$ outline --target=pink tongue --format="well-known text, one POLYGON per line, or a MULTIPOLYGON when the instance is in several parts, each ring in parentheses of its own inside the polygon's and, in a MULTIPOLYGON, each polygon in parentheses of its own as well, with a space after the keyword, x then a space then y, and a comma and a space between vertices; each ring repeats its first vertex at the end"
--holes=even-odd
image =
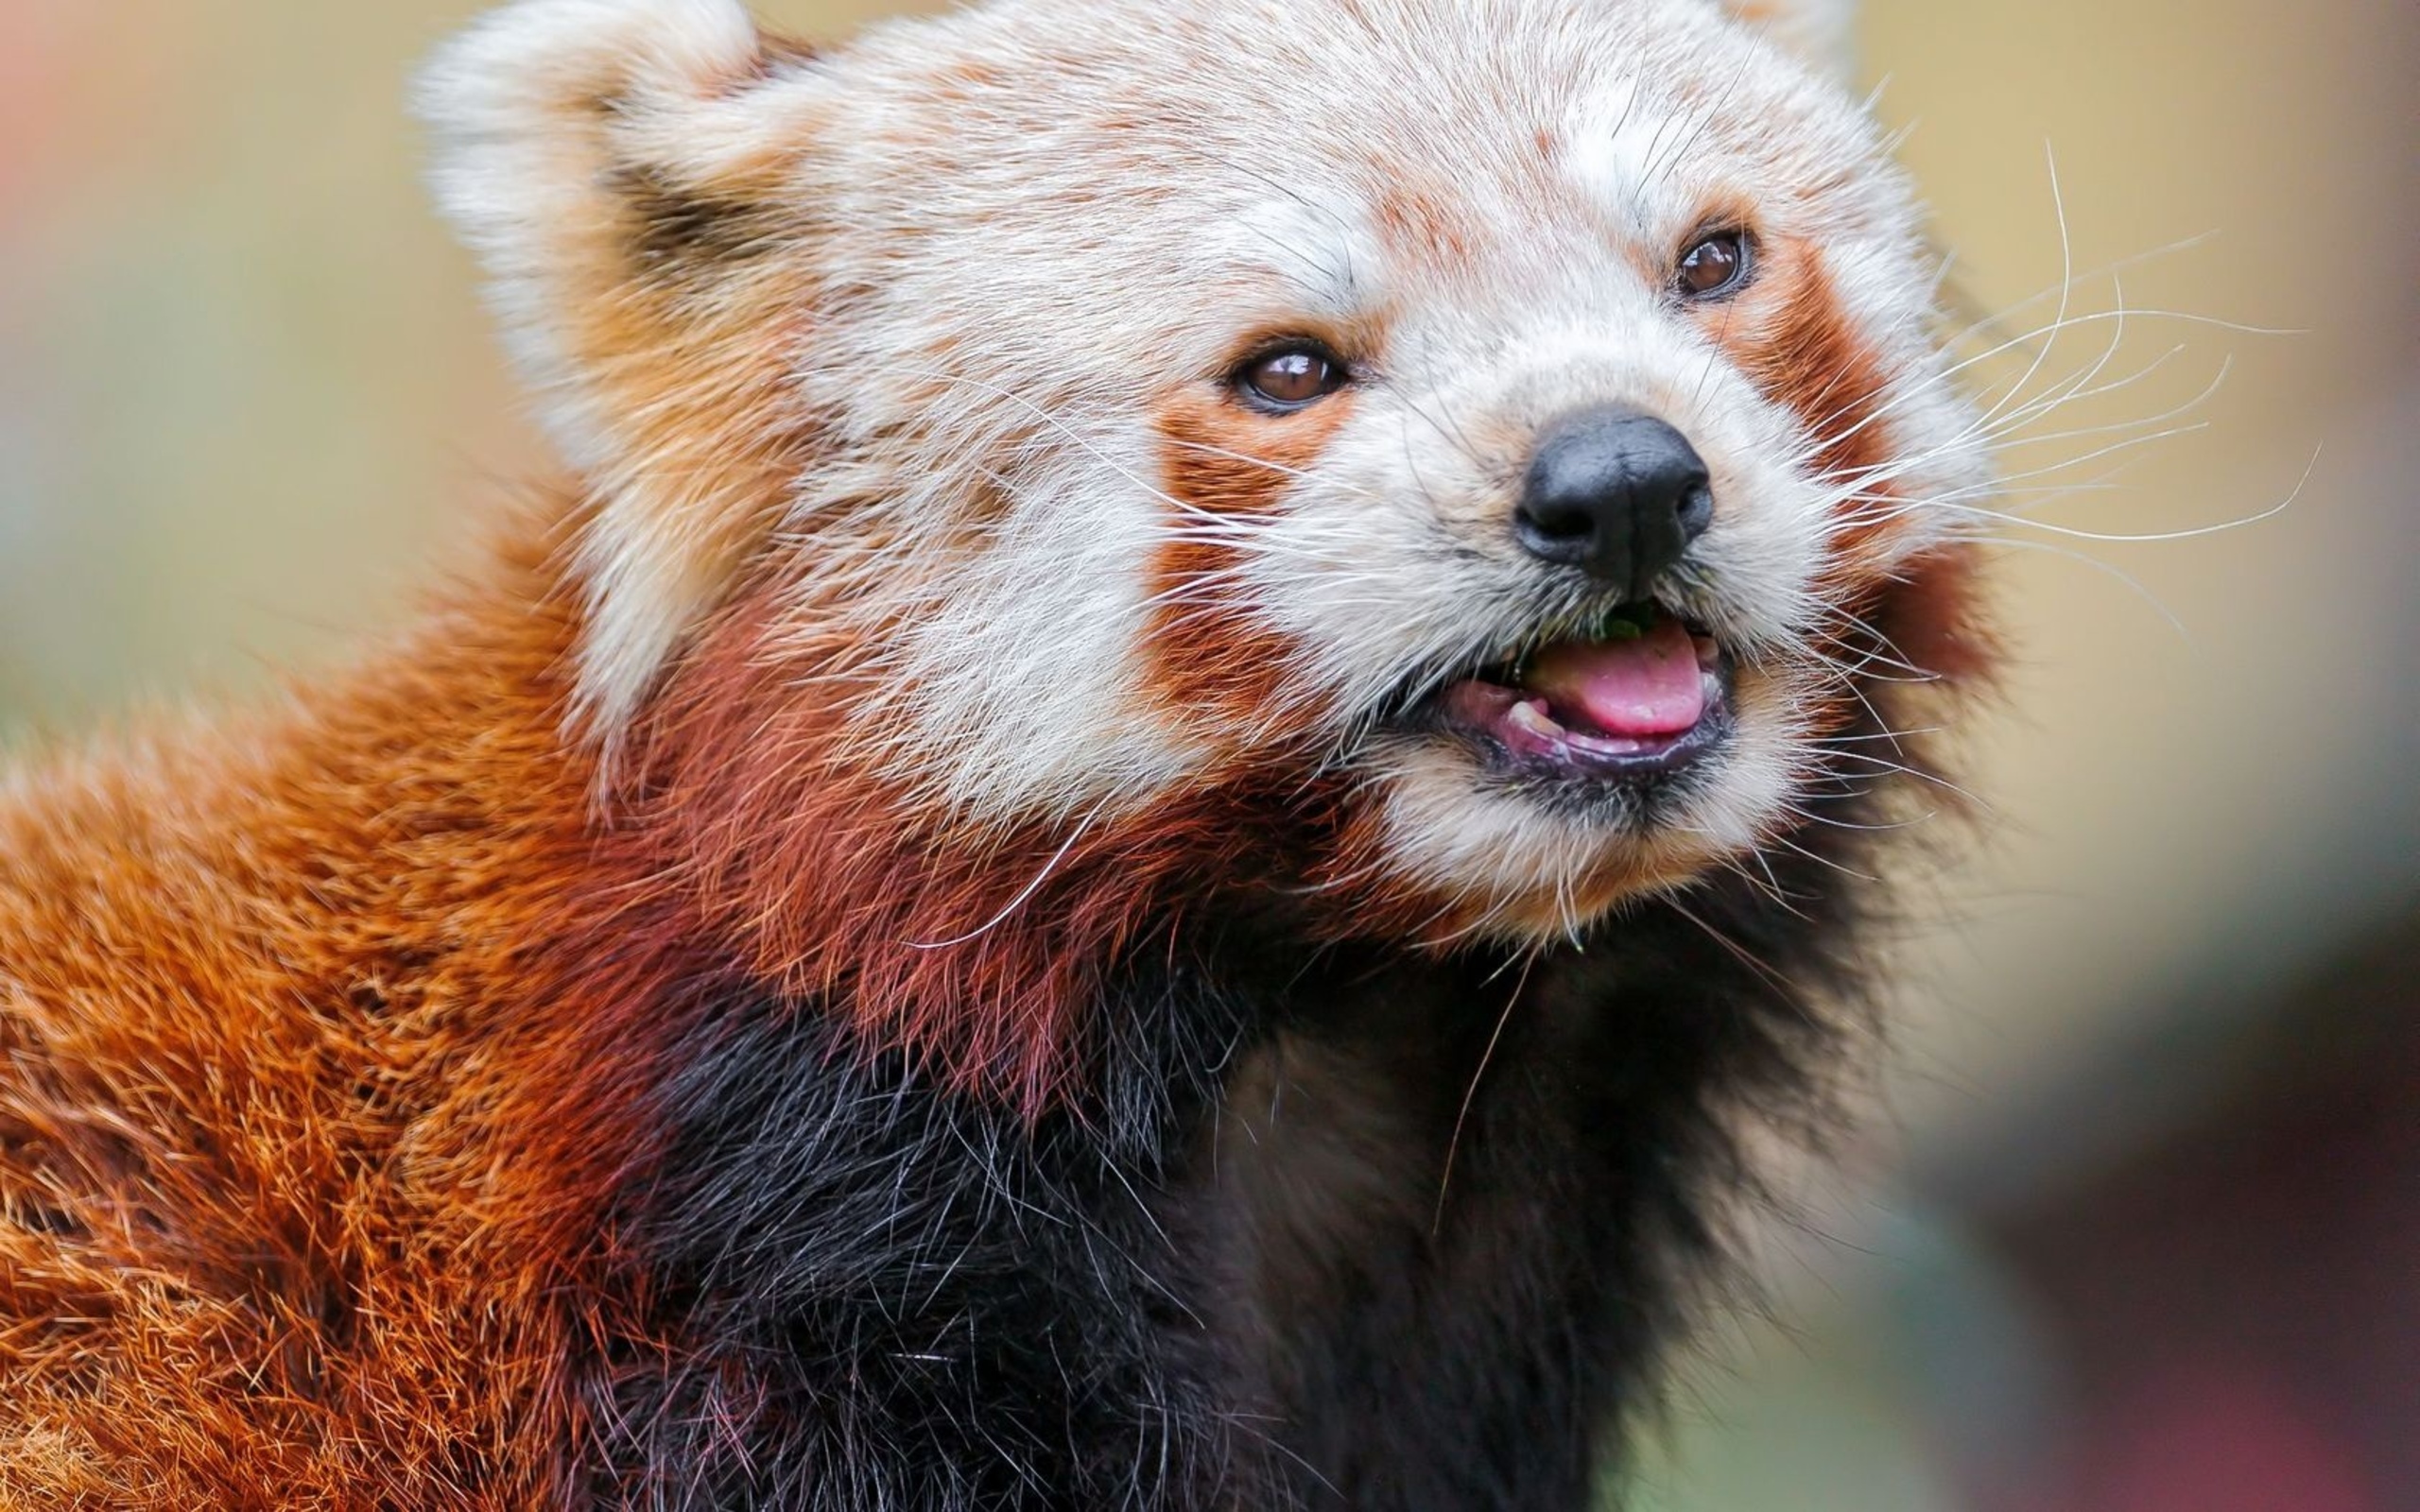
POLYGON ((1638 639, 1599 644, 1569 641, 1546 649, 1531 661, 1522 681, 1528 691, 1547 698, 1551 708, 1564 715, 1576 712, 1605 733, 1634 738, 1682 733, 1697 726, 1704 711, 1703 686, 1692 637, 1678 620, 1665 616, 1638 639))

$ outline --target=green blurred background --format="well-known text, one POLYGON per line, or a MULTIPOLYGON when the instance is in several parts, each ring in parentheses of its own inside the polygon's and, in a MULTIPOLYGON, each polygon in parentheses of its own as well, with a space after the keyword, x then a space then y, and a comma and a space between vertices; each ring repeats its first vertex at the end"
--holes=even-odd
MULTIPOLYGON (((1964 781, 1992 806, 1984 848, 1920 878, 1884 1106, 1760 1252, 1770 1313, 1710 1343, 1641 1482, 1659 1512, 2343 1512, 2420 1506, 2420 6, 2406 0, 1875 0, 1864 28, 1865 73, 1934 207, 1963 298, 2014 336, 2055 313, 2064 228, 2081 281, 2072 311, 2168 310, 2290 335, 2141 316, 2104 375, 2145 378, 2044 418, 2008 460, 2032 486, 2118 485, 2019 497, 2001 574, 2018 665, 1973 742, 1964 781), (2169 421, 2157 418, 2224 373, 2215 396, 2169 421)), ((470 270, 427 212, 401 97, 409 67, 478 0, 0 0, 0 735, 78 730, 148 699, 234 695, 391 618, 489 489, 545 466, 473 297, 470 270)), ((826 36, 891 7, 768 0, 769 21, 826 36)), ((2090 371, 2116 320, 2065 335, 2027 393, 2090 371)))

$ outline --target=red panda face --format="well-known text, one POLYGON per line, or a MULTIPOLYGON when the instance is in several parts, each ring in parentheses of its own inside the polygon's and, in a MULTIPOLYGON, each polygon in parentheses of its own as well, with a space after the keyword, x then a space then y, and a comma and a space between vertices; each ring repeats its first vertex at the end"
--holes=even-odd
POLYGON ((778 587, 778 621, 752 654, 846 695, 819 760, 882 776, 932 831, 962 835, 1109 829, 1234 794, 1236 823, 1284 823, 1321 796, 1297 880, 1359 919, 1419 937, 1553 938, 1642 889, 1675 884, 1770 842, 1882 658, 1869 616, 1948 548, 1950 525, 1923 501, 1978 486, 1982 449, 1935 342, 1934 279, 1907 191, 1859 112, 1767 38, 1695 0, 1389 0, 1294 5, 1026 2, 884 31, 826 60, 771 60, 720 32, 723 7, 690 0, 701 29, 685 126, 613 98, 602 151, 664 159, 638 176, 649 203, 600 212, 666 324, 692 334, 666 396, 638 360, 593 357, 541 307, 523 335, 575 397, 565 429, 590 467, 644 490, 670 442, 631 447, 624 420, 700 405, 717 449, 671 448, 712 477, 747 459, 728 496, 606 517, 590 559, 600 636, 588 668, 600 718, 620 718, 702 608, 742 576, 778 587), (668 575, 658 558, 704 536, 717 542, 668 575), (633 400, 594 376, 640 371, 633 400))

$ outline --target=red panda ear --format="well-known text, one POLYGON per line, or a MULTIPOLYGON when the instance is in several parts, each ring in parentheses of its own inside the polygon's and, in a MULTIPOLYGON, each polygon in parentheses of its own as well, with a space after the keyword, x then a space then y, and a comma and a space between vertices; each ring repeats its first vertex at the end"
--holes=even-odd
POLYGON ((765 41, 736 0, 519 0, 483 19, 443 49, 422 77, 417 104, 434 137, 433 182, 440 205, 486 268, 492 300, 556 439, 583 475, 594 504, 579 551, 588 611, 579 656, 579 712, 590 731, 611 741, 636 710, 669 656, 773 524, 801 462, 804 426, 792 408, 790 375, 813 288, 802 254, 810 197, 802 181, 805 150, 822 132, 827 79, 799 50, 765 41))
POLYGON ((1828 76, 1846 82, 1856 71, 1855 29, 1857 0, 1723 0, 1734 14, 1769 34, 1786 49, 1828 76))

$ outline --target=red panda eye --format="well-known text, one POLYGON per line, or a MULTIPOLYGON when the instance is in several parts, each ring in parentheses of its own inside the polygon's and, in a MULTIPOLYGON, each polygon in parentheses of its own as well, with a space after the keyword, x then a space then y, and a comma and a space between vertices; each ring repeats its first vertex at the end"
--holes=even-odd
POLYGON ((1315 348, 1296 347, 1275 352, 1252 361, 1237 375, 1236 382, 1246 399, 1263 409, 1281 413, 1305 407, 1342 387, 1346 375, 1341 365, 1315 348))
POLYGON ((1676 273, 1677 291, 1686 300, 1707 300, 1733 293, 1744 283, 1751 258, 1749 240, 1743 232, 1726 232, 1704 237, 1689 249, 1681 259, 1676 273))

